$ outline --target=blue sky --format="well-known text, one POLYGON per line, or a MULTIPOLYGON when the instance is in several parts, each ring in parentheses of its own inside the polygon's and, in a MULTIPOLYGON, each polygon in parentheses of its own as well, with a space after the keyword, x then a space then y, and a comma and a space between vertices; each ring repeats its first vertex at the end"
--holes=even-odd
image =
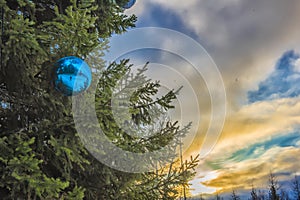
POLYGON ((250 91, 248 94, 249 102, 252 103, 259 101, 271 100, 283 98, 291 98, 299 96, 300 92, 300 86, 299 88, 300 78, 300 67, 298 62, 297 64, 298 58, 300 62, 300 57, 298 53, 292 50, 285 53, 278 61, 273 72, 269 76, 267 79, 259 83, 258 90, 254 91, 250 91))
MULTIPOLYGON (((139 1, 125 13, 138 15, 137 28, 150 26, 167 28, 181 32, 192 38, 204 47, 218 67, 225 86, 227 98, 226 104, 227 108, 226 121, 220 135, 218 142, 210 153, 200 162, 195 179, 191 182, 194 196, 201 193, 230 192, 233 188, 242 192, 250 189, 252 183, 260 188, 266 188, 268 175, 272 169, 284 183, 288 183, 296 173, 300 174, 299 168, 300 142, 299 126, 300 122, 300 87, 298 87, 300 80, 300 31, 299 27, 300 15, 300 2, 296 0, 283 1, 279 0, 227 0, 222 2, 215 0, 206 1, 192 0, 183 2, 178 0, 167 1, 163 0, 153 0, 149 1, 139 1)), ((208 92, 201 97, 199 103, 201 119, 197 135, 184 154, 187 155, 200 153, 212 114, 211 103, 208 92)), ((207 84, 196 84, 191 81, 194 90, 205 91, 207 84)), ((165 65, 175 66, 170 55, 164 62, 165 65)), ((144 60, 152 56, 152 52, 140 53, 144 60)), ((190 53, 194 53, 187 47, 179 47, 190 53)), ((175 61, 181 64, 178 68, 185 68, 184 62, 175 61)), ((220 87, 216 83, 215 88, 220 87)), ((169 43, 170 47, 175 44, 169 43)), ((167 73, 164 78, 168 79, 167 73)))

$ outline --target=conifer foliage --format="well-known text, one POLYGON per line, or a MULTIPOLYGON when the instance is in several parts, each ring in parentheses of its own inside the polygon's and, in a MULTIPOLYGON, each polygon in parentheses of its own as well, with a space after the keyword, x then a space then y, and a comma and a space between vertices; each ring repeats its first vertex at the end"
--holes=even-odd
MULTIPOLYGON (((54 0, 19 0, 15 1, 5 0, 0 0, 1 14, 1 58, 0 81, 0 199, 144 199, 176 199, 178 195, 177 188, 181 186, 188 187, 188 181, 192 176, 198 161, 197 157, 182 163, 175 159, 175 154, 169 156, 171 164, 165 167, 152 172, 134 174, 122 172, 111 168, 103 164, 94 158, 82 143, 75 128, 72 112, 71 98, 64 96, 55 90, 53 86, 53 63, 60 58, 72 55, 85 59, 92 52, 97 52, 94 60, 89 60, 89 64, 94 68, 94 78, 100 78, 95 99, 97 115, 99 122, 108 138, 116 145, 126 150, 140 153, 157 150, 165 146, 173 140, 171 148, 175 148, 189 129, 190 125, 180 128, 176 122, 164 121, 157 132, 146 140, 140 140, 119 130, 115 121, 111 119, 111 111, 107 103, 111 101, 111 88, 127 74, 129 78, 131 66, 127 59, 104 68, 104 62, 99 59, 108 47, 106 39, 114 33, 119 34, 134 26, 136 19, 134 15, 126 16, 118 5, 126 4, 126 0, 119 0, 116 4, 108 0, 92 0, 88 1, 72 0, 68 1, 54 0)), ((142 84, 133 94, 130 100, 132 121, 136 124, 149 125, 154 120, 152 112, 160 113, 172 108, 172 103, 179 91, 171 91, 161 98, 152 100, 160 87, 159 82, 148 80, 143 76, 144 68, 138 76, 142 78, 142 84)), ((133 78, 131 82, 137 80, 133 78)))

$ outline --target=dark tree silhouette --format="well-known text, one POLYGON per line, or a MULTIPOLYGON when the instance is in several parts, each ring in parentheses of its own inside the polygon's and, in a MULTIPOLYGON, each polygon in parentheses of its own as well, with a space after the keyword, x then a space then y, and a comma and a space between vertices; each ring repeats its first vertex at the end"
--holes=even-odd
POLYGON ((251 197, 250 199, 253 200, 259 200, 259 198, 256 190, 252 184, 251 197))
POLYGON ((295 176, 293 184, 293 193, 295 200, 300 200, 300 188, 299 177, 297 176, 295 176))
POLYGON ((287 192, 285 190, 281 190, 280 199, 283 200, 289 200, 289 196, 287 192))
POLYGON ((276 181, 276 176, 271 172, 270 171, 269 180, 269 199, 272 200, 280 200, 280 198, 278 194, 278 189, 279 191, 280 187, 277 180, 276 181))
POLYGON ((217 192, 216 196, 216 200, 221 200, 221 198, 217 192))
POLYGON ((232 192, 231 199, 234 200, 240 200, 240 197, 236 194, 235 190, 232 190, 232 192))

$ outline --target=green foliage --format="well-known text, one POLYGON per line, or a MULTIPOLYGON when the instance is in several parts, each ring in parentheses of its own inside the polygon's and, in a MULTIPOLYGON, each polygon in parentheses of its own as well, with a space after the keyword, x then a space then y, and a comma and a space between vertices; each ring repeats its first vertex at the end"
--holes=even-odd
MULTIPOLYGON (((92 9, 92 16, 98 16, 96 20, 95 27, 101 38, 106 38, 110 37, 114 33, 119 34, 125 32, 129 28, 135 26, 136 16, 128 16, 123 13, 123 9, 118 5, 124 5, 128 0, 117 0, 115 4, 112 0, 80 0, 76 2, 84 8, 90 9, 90 6, 96 6, 97 9, 92 9)), ((36 25, 40 25, 44 22, 51 21, 57 17, 56 10, 58 9, 59 13, 66 14, 66 9, 75 2, 74 1, 50 0, 35 0, 34 2, 22 0, 16 1, 7 1, 7 5, 10 9, 15 10, 20 10, 27 17, 35 21, 36 21, 36 25)))
POLYGON ((71 1, 72 4, 65 9, 64 13, 59 13, 59 8, 55 5, 54 9, 56 17, 52 21, 44 22, 41 27, 41 31, 43 32, 42 38, 44 39, 43 42, 49 45, 49 49, 48 53, 51 55, 57 55, 61 56, 74 55, 80 57, 86 55, 93 50, 98 44, 98 35, 97 31, 90 31, 95 28, 95 22, 97 19, 97 17, 92 15, 93 11, 97 10, 97 6, 93 6, 91 1, 90 3, 78 4, 77 5, 76 0, 71 1))
POLYGON ((101 37, 104 38, 110 37, 113 33, 120 34, 124 32, 129 28, 131 27, 135 27, 135 23, 137 18, 133 15, 129 17, 122 13, 122 9, 119 5, 125 4, 128 0, 118 0, 116 5, 112 2, 114 1, 108 0, 97 0, 95 1, 96 5, 100 5, 96 11, 101 17, 98 18, 96 22, 98 29, 99 32, 101 37))
POLYGON ((70 200, 81 200, 85 197, 84 196, 85 189, 84 189, 80 187, 75 186, 73 190, 74 191, 69 191, 65 198, 65 199, 70 200))
MULTIPOLYGON (((0 187, 6 189, 6 192, 10 192, 10 198, 14 199, 27 197, 29 199, 38 197, 41 198, 48 197, 46 196, 50 195, 58 199, 60 192, 69 186, 69 182, 65 181, 62 181, 58 178, 48 177, 41 171, 40 164, 44 161, 37 158, 31 146, 33 146, 35 142, 35 137, 30 137, 23 133, 16 133, 6 137, 2 137, 0 140, 0 148, 2 153, 0 158, 1 164, 1 170, 2 174, 1 179, 6 181, 1 181, 0 187)), ((3 194, 2 197, 6 197, 3 194)))
MULTIPOLYGON (((0 22, 4 27, 4 31, 1 37, 2 60, 0 72, 0 102, 8 104, 7 108, 0 107, 0 178, 0 199, 175 199, 178 195, 176 188, 183 185, 188 188, 188 181, 192 176, 199 158, 194 158, 181 164, 176 160, 167 168, 160 169, 155 172, 136 174, 125 173, 110 168, 97 161, 84 147, 79 136, 76 131, 72 115, 71 99, 62 95, 53 89, 53 80, 54 62, 61 57, 73 55, 86 59, 95 71, 93 78, 100 78, 95 100, 99 122, 105 133, 115 144, 126 150, 134 152, 150 152, 160 149, 168 144, 170 149, 174 149, 190 128, 190 124, 182 128, 168 119, 162 120, 158 129, 153 129, 153 134, 145 139, 127 134, 129 130, 121 130, 114 118, 111 104, 113 95, 127 93, 130 86, 139 86, 130 92, 129 101, 125 101, 119 98, 114 98, 116 104, 127 102, 130 109, 130 115, 128 119, 132 125, 142 125, 150 129, 152 122, 163 118, 166 111, 173 108, 172 103, 179 91, 173 90, 161 97, 155 98, 160 86, 158 82, 148 80, 144 74, 146 66, 135 75, 131 71, 131 66, 127 60, 112 64, 103 70, 104 62, 101 58, 108 47, 106 38, 115 33, 121 33, 134 26, 135 16, 126 16, 120 6, 127 1, 120 0, 115 4, 108 0, 82 1, 40 0, 30 1, 26 0, 10 1, 0 0, 0 4, 4 12, 4 20, 0 22), (119 90, 113 89, 119 84, 119 90)), ((172 162, 177 154, 166 155, 172 162)), ((137 134, 148 134, 142 128, 137 134)))
POLYGON ((139 152, 143 153, 158 150, 168 144, 173 148, 180 144, 179 139, 183 137, 189 130, 191 124, 188 124, 182 131, 177 124, 177 122, 172 122, 165 120, 164 112, 173 107, 171 103, 176 97, 177 92, 171 91, 161 97, 152 98, 157 94, 160 84, 147 79, 143 74, 147 69, 147 65, 143 68, 139 70, 137 74, 131 72, 131 65, 128 64, 129 60, 122 60, 119 64, 113 63, 102 73, 98 85, 95 102, 96 102, 96 111, 101 128, 105 133, 115 144, 124 149, 133 152, 139 152), (150 128, 151 124, 159 119, 161 123, 158 128, 150 128), (124 124, 125 130, 121 130, 117 123, 106 123, 109 121, 115 122, 117 120, 119 123, 124 124), (133 127, 141 124, 147 128, 136 131, 133 127), (115 116, 111 107, 116 107, 120 110, 114 111, 114 112, 119 114, 115 116), (129 115, 125 110, 129 107, 129 115), (160 120, 160 118, 164 118, 164 120, 160 120), (140 136, 148 136, 142 138, 140 136))
POLYGON ((127 191, 120 199, 135 199, 142 200, 163 199, 174 200, 178 198, 179 193, 178 189, 182 186, 188 187, 187 181, 195 174, 190 171, 193 171, 197 165, 198 161, 198 157, 194 158, 191 158, 190 162, 186 161, 184 164, 180 164, 179 160, 172 163, 167 167, 156 171, 143 174, 140 180, 136 180, 135 184, 128 186, 127 191))

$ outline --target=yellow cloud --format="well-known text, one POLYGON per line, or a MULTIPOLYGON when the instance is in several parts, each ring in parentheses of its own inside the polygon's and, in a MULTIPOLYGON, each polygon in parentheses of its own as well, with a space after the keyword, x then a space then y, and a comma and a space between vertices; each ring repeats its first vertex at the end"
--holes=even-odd
MULTIPOLYGON (((298 159, 300 153, 300 149, 290 148, 275 148, 266 152, 264 155, 257 159, 254 159, 239 163, 231 163, 223 167, 225 168, 218 171, 219 176, 215 178, 202 183, 204 185, 207 187, 217 188, 219 193, 225 192, 232 191, 232 189, 250 189, 253 183, 254 187, 265 188, 268 186, 268 177, 271 171, 274 173, 278 172, 299 173, 300 162, 297 162, 296 159, 298 159)), ((285 180, 292 177, 276 177, 280 180, 285 180)))
POLYGON ((224 152, 230 153, 246 147, 257 142, 269 139, 273 136, 282 133, 289 132, 293 131, 296 127, 300 125, 300 98, 288 98, 265 102, 259 102, 249 105, 243 107, 237 112, 228 117, 220 139, 218 143, 210 156, 213 157, 224 154, 224 152))
MULTIPOLYGON (((249 160, 243 162, 237 163, 231 160, 224 160, 224 158, 229 157, 235 152, 253 144, 268 140, 277 135, 292 131, 300 125, 300 98, 288 98, 264 102, 258 102, 250 105, 246 105, 236 112, 229 115, 227 120, 221 137, 218 143, 210 154, 203 160, 198 169, 198 177, 193 182, 193 188, 197 188, 197 180, 198 182, 198 193, 202 192, 213 192, 216 188, 220 192, 230 191, 234 188, 249 189, 251 188, 252 183, 260 187, 265 187, 268 176, 271 170, 275 171, 280 171, 297 172, 300 166, 297 162, 300 154, 300 149, 288 148, 280 148, 278 147, 267 150, 264 154, 257 159, 249 160), (219 163, 222 169, 215 171, 207 166, 205 166, 205 161, 217 161, 222 159, 224 163, 219 163), (205 174, 213 173, 216 177, 205 178, 205 174)), ((194 153, 199 152, 201 145, 199 141, 189 151, 194 153)), ((263 152, 264 148, 258 151, 263 152)), ((300 163, 300 158, 298 162, 300 163)))

